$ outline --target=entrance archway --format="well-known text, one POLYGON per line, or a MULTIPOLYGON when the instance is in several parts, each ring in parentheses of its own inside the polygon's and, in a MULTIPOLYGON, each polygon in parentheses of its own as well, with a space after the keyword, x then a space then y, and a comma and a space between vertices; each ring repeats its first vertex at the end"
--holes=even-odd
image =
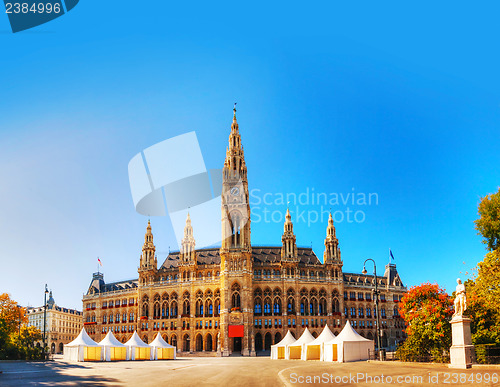
POLYGON ((275 337, 275 339, 274 343, 276 344, 280 342, 281 340, 281 334, 280 332, 276 332, 275 337))
POLYGON ((177 339, 175 334, 172 334, 171 338, 170 339, 170 344, 176 348, 177 350, 177 339))
POLYGON ((241 352, 242 348, 242 338, 240 337, 234 337, 233 340, 233 352, 241 352))
POLYGON ((258 332, 255 336, 255 351, 261 351, 263 350, 263 346, 262 335, 259 333, 258 332))
POLYGON ((59 353, 63 353, 63 343, 61 343, 63 342, 59 343, 59 353))
POLYGON ((272 338, 271 333, 267 332, 265 335, 264 342, 264 349, 266 350, 270 350, 271 348, 272 342, 272 338))
POLYGON ((198 334, 196 337, 196 341, 195 350, 198 351, 203 351, 203 340, 201 334, 198 334))
POLYGON ((184 346, 183 350, 187 352, 191 351, 190 350, 190 339, 188 334, 185 334, 184 338, 183 342, 184 340, 184 346))
POLYGON ((55 349, 56 347, 55 343, 52 343, 51 346, 51 353, 53 354, 55 353, 55 349))
POLYGON ((213 349, 213 341, 211 333, 207 334, 205 342, 205 350, 208 351, 212 351, 213 349))

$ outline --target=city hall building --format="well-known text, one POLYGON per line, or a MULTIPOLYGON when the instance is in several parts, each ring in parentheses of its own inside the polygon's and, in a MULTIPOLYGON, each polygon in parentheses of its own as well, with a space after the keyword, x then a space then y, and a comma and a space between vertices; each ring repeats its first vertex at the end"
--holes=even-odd
MULTIPOLYGON (((99 341, 111 330, 120 341, 125 342, 136 329, 145 342, 150 342, 158 332, 180 351, 218 351, 223 357, 237 352, 245 356, 252 356, 278 342, 290 330, 297 339, 307 327, 316 338, 326 324, 337 335, 347 320, 364 337, 376 340, 376 314, 374 306, 374 275, 343 272, 339 243, 331 214, 327 224, 322 263, 312 249, 297 246, 290 213, 287 209, 281 242, 278 246, 256 247, 251 245, 251 226, 247 170, 235 109, 224 163, 221 201, 222 237, 221 248, 196 249, 195 231, 188 213, 180 252, 171 252, 162 264, 158 267, 151 225, 148 221, 138 272, 138 279, 112 283, 105 283, 102 273, 94 273, 89 289, 83 299, 84 327, 94 340, 99 341)), ((406 291, 394 264, 387 264, 383 276, 376 277, 380 296, 379 309, 382 347, 393 347, 403 339, 404 323, 398 313, 398 303, 406 291)))

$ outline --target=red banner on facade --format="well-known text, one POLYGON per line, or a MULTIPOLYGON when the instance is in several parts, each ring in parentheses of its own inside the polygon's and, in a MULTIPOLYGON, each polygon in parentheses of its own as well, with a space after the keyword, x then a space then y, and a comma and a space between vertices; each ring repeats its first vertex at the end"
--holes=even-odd
POLYGON ((243 337, 244 335, 244 326, 242 325, 229 325, 229 337, 243 337))

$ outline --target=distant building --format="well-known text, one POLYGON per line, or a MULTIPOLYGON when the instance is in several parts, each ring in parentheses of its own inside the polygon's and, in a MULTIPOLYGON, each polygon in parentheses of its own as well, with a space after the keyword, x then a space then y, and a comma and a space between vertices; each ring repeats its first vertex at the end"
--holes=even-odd
MULTIPOLYGON (((93 339, 99 341, 110 331, 122 342, 128 341, 135 329, 145 342, 151 342, 157 333, 181 351, 216 351, 219 344, 222 356, 238 353, 253 357, 257 351, 268 350, 290 330, 297 339, 307 327, 316 338, 327 324, 337 335, 348 320, 363 337, 376 339, 376 317, 373 294, 375 279, 373 275, 344 272, 339 243, 331 213, 326 228, 325 246, 322 263, 311 247, 297 247, 291 215, 287 210, 280 246, 256 246, 251 244, 250 211, 247 169, 235 110, 222 175, 223 186, 221 207, 222 229, 222 244, 220 248, 196 249, 195 234, 204 230, 194 230, 188 213, 180 252, 171 252, 159 268, 150 222, 148 222, 138 270, 138 278, 114 283, 105 283, 102 273, 95 273, 86 294, 83 298, 85 329, 93 339)), ((404 339, 404 322, 398 312, 398 304, 407 290, 396 269, 396 264, 386 264, 384 275, 377 278, 380 298, 381 347, 391 348, 404 339)))
MULTIPOLYGON (((49 298, 47 302, 46 321, 46 343, 51 353, 63 353, 63 345, 69 343, 77 337, 83 326, 83 321, 82 312, 72 309, 64 308, 56 305, 52 295, 52 291, 50 291, 49 298)), ((28 325, 39 328, 43 335, 44 307, 27 307, 28 325)))

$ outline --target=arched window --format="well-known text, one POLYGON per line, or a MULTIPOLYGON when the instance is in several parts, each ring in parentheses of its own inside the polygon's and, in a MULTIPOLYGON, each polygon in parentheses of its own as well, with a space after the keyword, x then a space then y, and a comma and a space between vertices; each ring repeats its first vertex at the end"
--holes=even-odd
POLYGON ((170 311, 170 315, 172 318, 176 318, 178 315, 178 308, 176 300, 171 302, 170 311))
POLYGON ((189 316, 190 314, 190 301, 188 300, 184 300, 183 305, 183 315, 189 316))
POLYGON ((262 314, 262 302, 260 298, 256 298, 254 302, 254 313, 258 315, 262 314))
POLYGON ((169 312, 168 301, 164 301, 162 304, 161 314, 162 318, 162 319, 170 317, 169 316, 169 312))
POLYGON ((142 316, 149 317, 149 298, 146 294, 143 298, 142 303, 142 316))
POLYGON ((278 298, 277 297, 274 301, 273 310, 274 315, 281 315, 281 300, 278 298))
POLYGON ((264 314, 266 315, 270 315, 271 313, 271 302, 270 298, 266 298, 264 301, 264 314))
POLYGON ((334 313, 338 313, 340 312, 340 308, 339 301, 337 298, 334 298, 332 304, 332 310, 334 313))
POLYGON ((239 309, 241 306, 240 291, 240 287, 238 283, 234 283, 232 286, 231 290, 232 296, 232 308, 235 309, 239 309))

